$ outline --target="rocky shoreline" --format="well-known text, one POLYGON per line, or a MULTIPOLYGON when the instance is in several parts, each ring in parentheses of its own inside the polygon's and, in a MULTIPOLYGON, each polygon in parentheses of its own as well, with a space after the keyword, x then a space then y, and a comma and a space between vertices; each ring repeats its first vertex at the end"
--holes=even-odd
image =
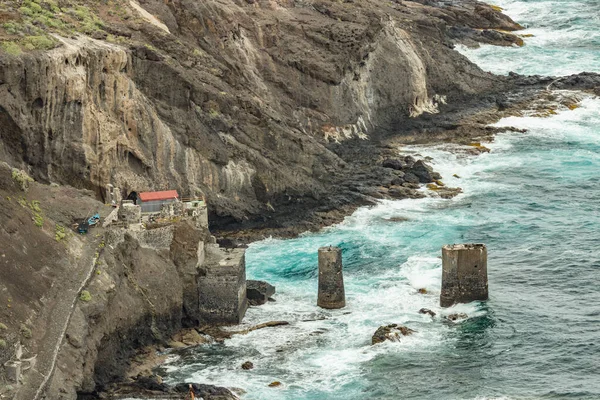
MULTIPOLYGON (((1 332, 0 361, 3 366, 16 358, 28 362, 29 384, 17 398, 69 399, 141 393, 156 384, 168 395, 181 396, 189 387, 166 388, 140 361, 132 378, 130 368, 135 352, 144 347, 151 364, 162 361, 155 349, 198 344, 209 335, 220 341, 232 335, 211 325, 203 328, 193 301, 203 248, 222 256, 212 234, 223 248, 238 247, 266 237, 291 237, 337 223, 360 206, 372 206, 382 199, 416 198, 428 195, 448 198, 459 194, 459 188, 448 188, 426 161, 402 153, 403 145, 457 143, 474 155, 487 150, 480 144, 511 127, 489 127, 504 116, 528 114, 545 117, 562 108, 576 108, 579 97, 570 90, 600 94, 600 75, 587 73, 560 78, 512 75, 501 77, 486 73, 452 49, 455 44, 523 45, 523 39, 513 32, 521 27, 492 6, 472 0, 458 1, 327 2, 323 1, 222 1, 209 11, 189 2, 140 1, 163 25, 125 5, 126 18, 116 17, 101 6, 89 3, 89 11, 106 20, 92 38, 81 33, 57 38, 60 48, 14 55, 0 53, 0 159, 11 166, 0 165, 0 241, 9 245, 0 251, 10 267, 0 273, 0 302, 12 306, 0 311, 1 332), (178 222, 169 246, 149 244, 131 234, 106 243, 98 236, 63 240, 64 228, 93 208, 108 212, 102 202, 107 183, 129 190, 177 188, 189 196, 205 195, 208 200, 210 231, 178 222), (30 182, 32 190, 22 189, 23 182, 30 182), (128 378, 125 386, 109 387, 128 378), (54 355, 55 337, 61 340, 54 355)), ((197 386, 197 394, 208 400, 236 398, 228 389, 197 386)), ((13 1, 0 8, 0 21, 27 21, 13 1)), ((12 40, 15 36, 0 27, 0 40, 12 40)))
MULTIPOLYGON (((583 94, 594 96, 600 95, 600 75, 593 73, 583 73, 564 77, 522 76, 512 73, 510 87, 506 92, 471 98, 463 107, 455 107, 439 114, 424 116, 397 131, 384 133, 374 142, 354 141, 331 145, 332 150, 347 162, 339 183, 332 187, 332 194, 299 206, 292 204, 265 214, 260 220, 228 225, 214 223, 212 229, 220 243, 228 247, 243 246, 251 242, 271 237, 292 238, 304 232, 315 231, 340 222, 359 207, 375 205, 379 199, 398 199, 418 197, 424 195, 418 189, 417 183, 433 183, 443 177, 429 178, 422 181, 402 182, 395 180, 404 174, 403 146, 420 145, 425 146, 446 143, 468 146, 467 151, 475 155, 488 150, 476 144, 492 140, 497 133, 524 131, 510 126, 492 126, 505 117, 528 115, 546 117, 554 114, 558 108, 575 109, 583 94), (548 90, 549 84, 554 91, 548 90)), ((459 193, 445 188, 438 194, 452 197, 459 193)), ((408 159, 410 167, 416 161, 408 159)), ((420 160, 419 168, 424 161, 420 160)))

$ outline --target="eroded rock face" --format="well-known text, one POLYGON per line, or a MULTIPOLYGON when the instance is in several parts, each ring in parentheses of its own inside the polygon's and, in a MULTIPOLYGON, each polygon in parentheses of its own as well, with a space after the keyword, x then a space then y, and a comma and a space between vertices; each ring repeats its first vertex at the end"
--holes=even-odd
POLYGON ((126 47, 85 37, 61 38, 62 46, 52 51, 27 54, 17 58, 0 55, 0 158, 26 170, 38 179, 93 189, 99 196, 109 182, 125 191, 174 188, 186 197, 206 193, 213 223, 223 226, 249 218, 280 218, 288 207, 311 210, 316 202, 327 202, 334 206, 361 200, 347 191, 331 189, 351 170, 343 153, 332 151, 331 144, 357 140, 372 141, 382 130, 423 114, 438 112, 445 101, 486 91, 498 83, 447 46, 446 27, 458 23, 476 28, 503 27, 508 22, 486 5, 458 8, 439 3, 395 2, 389 5, 374 1, 352 2, 314 2, 310 8, 297 1, 246 2, 222 1, 208 8, 192 0, 165 3, 161 0, 145 0, 139 4, 160 21, 110 21, 109 34, 133 39, 126 47), (331 200, 325 193, 337 193, 331 200))
POLYGON ((372 345, 374 345, 385 341, 400 342, 401 337, 405 336, 412 335, 415 331, 407 327, 396 324, 389 324, 391 325, 383 326, 379 327, 375 333, 372 338, 372 345))

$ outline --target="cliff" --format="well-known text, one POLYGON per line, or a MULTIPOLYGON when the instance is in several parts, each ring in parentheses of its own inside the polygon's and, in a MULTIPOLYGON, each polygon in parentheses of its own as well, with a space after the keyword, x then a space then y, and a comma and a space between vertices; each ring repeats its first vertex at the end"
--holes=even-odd
MULTIPOLYGON (((177 189, 184 195, 206 194, 214 228, 238 228, 243 221, 255 222, 254 226, 288 226, 290 210, 305 220, 318 208, 325 211, 365 201, 361 194, 348 189, 347 181, 354 179, 357 154, 372 153, 371 147, 386 133, 402 133, 410 120, 457 105, 473 96, 498 89, 504 83, 482 71, 452 49, 452 41, 467 37, 485 41, 481 28, 518 29, 517 25, 489 6, 473 1, 356 1, 230 0, 203 2, 188 0, 113 0, 106 2, 27 0, 2 3, 0 38, 13 55, 0 51, 0 159, 29 172, 37 180, 90 189, 102 200, 103 188, 109 183, 126 190, 177 189), (32 36, 41 26, 54 49, 29 51, 32 36), (16 51, 7 44, 21 46, 22 51, 16 51)), ((510 44, 513 36, 502 33, 498 43, 510 44)))
MULTIPOLYGON (((109 0, 98 2, 79 0, 5 0, 0 5, 0 163, 0 190, 0 305, 0 364, 16 359, 31 368, 18 398, 73 398, 96 392, 121 375, 134 348, 165 340, 182 326, 196 326, 201 319, 194 296, 209 292, 198 288, 199 254, 220 258, 208 230, 178 223, 169 234, 168 245, 149 245, 143 237, 127 234, 108 238, 102 230, 83 238, 69 233, 71 224, 98 209, 104 218, 111 208, 103 205, 106 185, 111 184, 124 190, 176 189, 184 196, 206 195, 212 227, 223 232, 250 229, 289 234, 336 221, 352 207, 386 196, 399 171, 381 167, 381 159, 391 152, 385 141, 394 136, 433 129, 452 129, 468 112, 462 110, 494 106, 511 82, 484 72, 453 50, 453 42, 519 45, 518 37, 506 32, 520 27, 494 8, 472 0, 457 1, 175 0, 109 0)), ((396 187, 395 198, 415 195, 410 187, 396 187)), ((429 175, 426 165, 411 161, 429 175)))
POLYGON ((167 344, 173 334, 185 327, 239 323, 247 308, 244 254, 242 249, 228 250, 220 249, 207 229, 205 217, 183 215, 155 226, 132 223, 128 226, 119 223, 91 229, 87 235, 79 235, 71 230, 72 223, 97 210, 105 221, 113 209, 92 199, 89 192, 63 186, 47 186, 34 181, 3 163, 0 167, 0 239, 3 245, 0 251, 0 305, 0 397, 18 399, 72 399, 99 393, 109 384, 122 379, 136 350, 150 344, 167 344))

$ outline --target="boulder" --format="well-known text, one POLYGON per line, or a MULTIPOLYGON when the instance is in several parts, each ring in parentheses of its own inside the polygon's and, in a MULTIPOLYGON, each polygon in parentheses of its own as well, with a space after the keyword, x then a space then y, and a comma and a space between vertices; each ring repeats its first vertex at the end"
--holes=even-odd
POLYGON ((422 307, 419 311, 420 314, 427 314, 431 316, 431 317, 435 317, 436 315, 436 313, 429 309, 423 308, 422 307))
POLYGON ((274 295, 276 288, 268 283, 263 281, 247 280, 246 284, 247 292, 247 298, 250 305, 254 306, 263 305, 268 301, 270 297, 274 295))
POLYGON ((372 345, 384 342, 386 340, 394 342, 399 342, 401 337, 410 335, 414 333, 415 331, 407 327, 396 324, 392 324, 388 325, 379 327, 375 333, 372 337, 372 345))
POLYGON ((405 182, 417 184, 421 182, 421 178, 414 173, 412 169, 411 172, 406 172, 403 178, 405 182))
POLYGON ((395 170, 401 170, 406 167, 406 163, 405 162, 398 159, 387 159, 383 161, 382 166, 385 168, 389 168, 395 170))
POLYGON ((241 368, 245 370, 250 370, 254 368, 254 366, 252 362, 251 361, 247 361, 242 364, 241 368))
POLYGON ((451 314, 444 318, 454 322, 455 321, 468 318, 468 315, 464 313, 455 313, 451 314))
POLYGON ((412 167, 416 161, 413 157, 409 155, 410 156, 405 156, 404 161, 407 165, 407 167, 412 167))
POLYGON ((440 175, 434 172, 432 168, 426 164, 421 160, 417 160, 414 164, 411 169, 411 173, 415 175, 418 179, 420 183, 430 183, 442 178, 440 175))
POLYGON ((403 177, 396 177, 391 181, 391 185, 394 186, 401 186, 405 181, 403 177))

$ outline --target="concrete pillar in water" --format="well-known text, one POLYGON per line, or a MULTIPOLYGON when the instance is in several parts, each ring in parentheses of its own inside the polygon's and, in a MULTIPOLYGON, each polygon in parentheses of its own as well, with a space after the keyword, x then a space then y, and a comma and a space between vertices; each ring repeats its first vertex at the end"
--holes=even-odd
POLYGON ((342 269, 342 257, 341 248, 329 246, 318 249, 319 278, 318 279, 318 306, 327 309, 337 309, 345 307, 345 294, 342 269))
POLYGON ((487 257, 487 247, 483 244, 460 244, 456 245, 447 245, 442 247, 442 284, 440 300, 441 307, 448 307, 456 303, 466 303, 477 300, 488 300, 487 257))

